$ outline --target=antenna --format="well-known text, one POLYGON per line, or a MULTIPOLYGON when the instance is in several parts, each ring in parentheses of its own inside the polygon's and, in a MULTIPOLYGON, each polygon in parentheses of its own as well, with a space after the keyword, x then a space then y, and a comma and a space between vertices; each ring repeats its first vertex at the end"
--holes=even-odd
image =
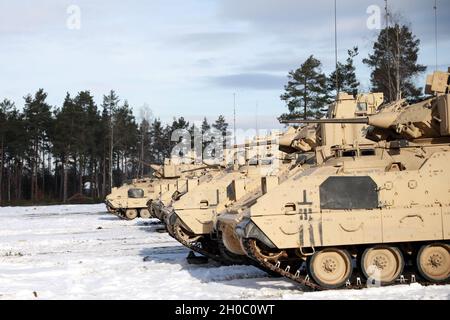
POLYGON ((256 134, 258 137, 258 130, 259 132, 258 123, 258 101, 256 101, 255 119, 256 134))
POLYGON ((336 95, 336 101, 339 94, 340 88, 339 89, 338 70, 338 53, 337 34, 337 0, 334 0, 334 10, 335 38, 335 63, 336 73, 335 71, 336 90, 337 94, 336 95))
MULTIPOLYGON (((256 133, 255 140, 258 141, 259 134, 258 131, 258 101, 256 101, 255 121, 256 129, 256 133)), ((260 150, 257 146, 256 159, 257 157, 257 163, 258 165, 260 164, 259 157, 260 159, 259 154, 260 150)))
MULTIPOLYGON (((233 148, 236 148, 237 144, 236 129, 236 93, 233 93, 233 133, 234 143, 233 148)), ((234 150, 233 153, 233 165, 236 170, 238 167, 238 161, 237 150, 234 150)))
POLYGON ((389 55, 389 15, 388 4, 388 0, 385 0, 386 23, 386 51, 385 53, 387 66, 388 78, 388 86, 389 98, 389 102, 392 101, 391 82, 390 62, 389 55))
POLYGON ((434 10, 435 12, 435 71, 439 70, 438 69, 438 24, 437 7, 437 0, 435 0, 434 10))
POLYGON ((236 145, 237 144, 236 139, 236 93, 233 93, 233 121, 234 141, 234 145, 236 145))

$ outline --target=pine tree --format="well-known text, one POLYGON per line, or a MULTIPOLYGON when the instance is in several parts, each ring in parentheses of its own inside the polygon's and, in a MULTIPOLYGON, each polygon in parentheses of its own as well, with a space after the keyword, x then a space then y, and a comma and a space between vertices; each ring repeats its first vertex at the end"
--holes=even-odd
MULTIPOLYGON (((226 121, 225 117, 223 115, 219 115, 218 117, 212 125, 212 127, 214 130, 222 135, 223 143, 223 149, 232 147, 230 146, 232 142, 230 138, 231 137, 231 133, 228 129, 229 125, 226 121)), ((216 156, 220 157, 223 155, 217 155, 216 156)), ((211 133, 214 135, 214 132, 211 133)))
POLYGON ((151 130, 150 128, 151 136, 151 157, 152 155, 151 162, 159 164, 163 164, 164 158, 168 152, 168 139, 170 139, 170 135, 167 139, 167 131, 168 133, 167 126, 165 129, 164 127, 159 119, 155 119, 151 125, 151 130))
POLYGON ((100 119, 97 107, 94 101, 94 98, 89 91, 80 91, 73 101, 79 114, 79 124, 78 126, 79 130, 76 134, 77 139, 76 146, 78 157, 79 168, 78 185, 78 193, 83 193, 84 184, 83 181, 83 176, 85 173, 87 167, 89 167, 89 177, 91 189, 91 195, 95 178, 93 173, 94 169, 94 164, 96 156, 99 154, 98 145, 99 141, 98 130, 100 119))
POLYGON ((208 122, 206 117, 205 116, 202 122, 201 127, 202 134, 203 134, 207 132, 211 129, 211 125, 208 122))
MULTIPOLYGON (((165 156, 169 157, 173 149, 179 142, 180 141, 172 141, 172 135, 175 130, 188 130, 189 128, 189 122, 184 119, 184 117, 180 117, 177 119, 173 119, 172 125, 167 127, 166 133, 169 143, 169 153, 165 156)), ((185 149, 183 153, 187 151, 185 149)))
POLYGON ((354 58, 359 54, 358 47, 355 46, 353 49, 348 50, 348 57, 345 64, 338 62, 336 70, 332 72, 329 76, 327 80, 327 86, 329 94, 334 91, 337 94, 338 91, 348 93, 356 96, 358 92, 358 88, 360 84, 356 77, 356 69, 354 65, 354 58), (337 74, 337 85, 336 87, 336 72, 337 74))
POLYGON ((61 197, 64 203, 67 202, 68 196, 68 174, 70 161, 73 164, 76 172, 75 163, 73 159, 76 159, 77 151, 77 134, 80 129, 80 122, 79 124, 80 113, 69 93, 67 93, 63 104, 62 108, 55 111, 55 121, 50 135, 53 148, 52 149, 54 156, 58 157, 61 164, 61 197))
POLYGON ((7 197, 9 202, 12 200, 12 194, 16 200, 21 200, 23 196, 22 187, 22 183, 24 175, 23 168, 29 143, 28 135, 24 129, 25 127, 25 122, 23 114, 14 107, 13 106, 7 115, 7 126, 5 142, 6 163, 9 163, 10 168, 7 172, 7 197))
POLYGON ((10 122, 8 120, 10 113, 15 107, 14 103, 11 100, 5 99, 0 103, 0 205, 3 200, 3 178, 5 154, 5 149, 8 143, 7 136, 9 129, 10 122))
MULTIPOLYGON (((114 113, 118 106, 120 100, 113 89, 109 94, 103 96, 103 101, 102 105, 103 109, 102 118, 103 128, 108 134, 108 143, 107 154, 104 155, 104 158, 110 160, 108 161, 109 173, 109 191, 114 186, 113 181, 114 143, 114 137, 115 139, 114 130, 114 113), (106 130, 104 129, 109 128, 106 130)), ((107 184, 105 178, 103 184, 107 184)), ((104 166, 106 166, 106 161, 104 161, 104 166)), ((106 176, 106 172, 104 172, 103 176, 106 176)))
POLYGON ((225 117, 223 115, 219 115, 218 117, 212 125, 212 127, 222 134, 225 137, 230 135, 230 133, 228 130, 229 125, 226 121, 225 117))
POLYGON ((296 70, 288 72, 288 82, 285 86, 285 93, 281 95, 281 99, 286 102, 289 112, 280 116, 280 119, 302 118, 306 119, 310 117, 317 118, 321 117, 323 113, 321 110, 328 102, 329 97, 327 93, 326 80, 327 79, 325 75, 321 70, 321 62, 312 55, 296 70))
POLYGON ((28 152, 28 156, 31 168, 31 181, 30 192, 32 201, 37 200, 41 195, 38 188, 38 171, 39 165, 44 159, 44 153, 46 148, 48 148, 48 134, 52 121, 50 106, 46 103, 47 93, 45 93, 43 89, 39 89, 34 96, 28 95, 24 98, 25 100, 24 114, 25 118, 25 129, 30 140, 28 152))
POLYGON ((128 160, 137 154, 138 128, 133 114, 131 108, 126 100, 123 104, 115 109, 114 116, 114 130, 115 134, 114 145, 114 151, 116 163, 115 174, 115 185, 121 185, 125 177, 130 178, 130 173, 128 169, 128 160))
POLYGON ((371 75, 372 91, 384 92, 385 100, 389 102, 403 98, 416 99, 421 95, 423 89, 414 85, 414 78, 426 70, 425 66, 417 63, 419 51, 420 41, 412 32, 408 26, 397 23, 395 25, 381 30, 373 46, 373 53, 368 55, 370 56, 362 61, 372 69, 371 75))
POLYGON ((172 127, 171 125, 172 130, 182 129, 186 129, 186 131, 189 127, 189 122, 184 119, 184 117, 180 117, 177 119, 173 118, 172 127))

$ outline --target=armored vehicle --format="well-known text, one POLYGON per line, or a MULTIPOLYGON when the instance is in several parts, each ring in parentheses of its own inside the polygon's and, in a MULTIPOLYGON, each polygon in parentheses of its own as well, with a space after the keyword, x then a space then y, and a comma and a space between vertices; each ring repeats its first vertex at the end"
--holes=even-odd
MULTIPOLYGON (((291 153, 295 152, 303 154, 312 152, 306 162, 300 162, 283 175, 263 178, 259 187, 252 192, 248 192, 237 201, 228 206, 225 210, 218 215, 215 228, 219 231, 224 246, 235 255, 245 255, 245 251, 241 249, 241 245, 236 236, 234 230, 243 217, 244 210, 253 204, 257 199, 290 176, 293 176, 302 172, 312 164, 320 165, 337 151, 334 146, 344 144, 353 144, 369 146, 375 143, 365 138, 365 131, 368 125, 360 124, 343 125, 326 123, 328 124, 311 124, 298 128, 290 127, 282 136, 279 141, 280 150, 291 153)), ((351 117, 363 117, 375 113, 383 102, 383 93, 372 93, 360 94, 355 97, 345 93, 339 93, 336 102, 329 106, 327 115, 329 119, 335 119, 351 117)), ((230 187, 230 194, 242 194, 242 186, 238 183, 233 183, 230 187)))
MULTIPOLYGON (((243 190, 251 190, 258 187, 261 176, 273 174, 279 170, 288 166, 290 159, 279 159, 277 145, 272 145, 273 137, 246 143, 242 152, 242 157, 236 154, 237 161, 212 175, 205 175, 204 179, 190 179, 186 181, 186 192, 175 194, 170 204, 163 207, 161 211, 169 233, 182 244, 203 255, 225 264, 243 262, 241 257, 237 260, 223 247, 218 247, 219 243, 215 237, 214 222, 216 213, 221 211, 234 199, 230 197, 229 186, 232 181, 237 181, 243 186, 243 190)), ((239 148, 234 148, 236 153, 240 152, 239 148)), ((245 257, 245 261, 249 260, 245 257)))
POLYGON ((111 193, 107 195, 105 201, 108 212, 109 212, 121 218, 131 220, 137 217, 150 218, 150 214, 146 206, 147 199, 154 189, 155 179, 149 178, 144 179, 133 179, 130 183, 126 183, 118 188, 113 188, 111 193))
MULTIPOLYGON (((201 175, 187 175, 182 179, 178 179, 176 184, 170 188, 167 188, 165 192, 161 192, 157 198, 149 200, 147 204, 148 209, 153 217, 165 222, 167 213, 170 211, 169 208, 173 202, 178 200, 183 196, 187 198, 186 194, 195 190, 197 186, 210 182, 226 172, 230 172, 234 170, 234 165, 230 165, 229 160, 233 160, 234 155, 231 154, 238 153, 240 146, 233 146, 233 148, 223 149, 224 155, 221 161, 215 161, 212 159, 204 160, 204 164, 210 169, 206 171, 201 175)), ((239 162, 240 158, 236 158, 237 162, 239 162)))
MULTIPOLYGON (((284 179, 295 172, 303 170, 311 159, 303 156, 298 159, 287 154, 309 153, 324 142, 327 134, 334 137, 334 141, 330 137, 326 143, 340 143, 347 140, 353 141, 358 138, 360 142, 373 143, 362 138, 361 132, 363 125, 356 125, 348 126, 344 129, 336 130, 336 125, 328 125, 324 126, 307 126, 297 129, 291 128, 284 134, 277 136, 279 142, 273 146, 268 146, 263 150, 247 146, 246 163, 237 170, 229 168, 212 180, 197 186, 196 180, 188 182, 196 189, 186 196, 178 197, 166 211, 166 224, 171 234, 180 242, 198 252, 224 263, 238 263, 247 260, 245 256, 236 254, 223 245, 229 238, 220 241, 223 229, 218 229, 216 224, 218 216, 228 208, 249 194, 256 195, 260 187, 261 176, 268 183, 277 184, 279 179, 284 179), (279 160, 276 166, 272 163, 264 163, 264 155, 280 151, 279 160), (259 153, 261 158, 252 164, 250 159, 256 159, 259 153), (269 171, 276 167, 277 170, 269 171)), ((361 95, 356 98, 347 94, 341 94, 338 103, 329 108, 330 117, 345 117, 363 115, 374 112, 383 100, 382 94, 371 94, 361 95)))
POLYGON ((223 170, 220 166, 215 167, 211 167, 200 176, 196 176, 186 177, 183 179, 178 179, 176 184, 167 188, 166 188, 164 192, 160 192, 158 197, 151 199, 147 202, 147 207, 151 214, 153 218, 156 218, 165 223, 165 218, 167 209, 173 201, 175 201, 189 192, 193 192, 197 186, 202 184, 204 182, 210 181, 219 175, 220 175, 223 170))
POLYGON ((450 116, 449 72, 436 72, 427 78, 426 93, 435 95, 419 103, 411 104, 401 101, 387 105, 374 115, 356 119, 332 119, 306 122, 349 124, 353 123, 370 125, 365 136, 374 141, 374 145, 358 145, 337 147, 333 156, 325 160, 322 165, 311 167, 291 177, 273 188, 266 188, 264 194, 245 209, 244 217, 236 226, 234 230, 242 251, 264 267, 293 280, 306 287, 314 289, 358 288, 367 285, 384 285, 413 282, 448 283, 450 272, 450 116))
POLYGON ((132 220, 138 217, 145 218, 150 218, 151 214, 147 206, 148 201, 157 197, 161 194, 169 190, 176 190, 179 180, 189 176, 201 176, 208 168, 208 166, 200 165, 191 163, 187 164, 176 164, 170 159, 165 159, 164 165, 151 165, 154 170, 153 178, 138 179, 134 179, 131 183, 127 183, 118 188, 113 188, 111 193, 106 197, 105 201, 108 212, 109 212, 123 219, 132 220))

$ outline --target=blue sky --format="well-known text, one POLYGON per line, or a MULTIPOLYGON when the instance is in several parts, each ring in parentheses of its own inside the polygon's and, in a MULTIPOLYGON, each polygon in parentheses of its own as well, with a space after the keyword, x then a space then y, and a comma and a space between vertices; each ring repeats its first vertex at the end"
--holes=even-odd
MULTIPOLYGON (((146 103, 155 115, 168 122, 173 116, 183 116, 192 121, 206 116, 212 119, 223 113, 232 122, 233 93, 237 93, 237 127, 242 128, 254 127, 257 102, 259 127, 273 128, 277 126, 276 116, 286 111, 280 97, 289 70, 297 68, 311 53, 323 62, 323 71, 329 73, 334 67, 334 37, 333 0, 302 1, 298 0, 238 0, 92 1, 70 0, 12 1, 0 0, 0 98, 12 98, 20 108, 23 104, 23 96, 42 87, 49 93, 48 101, 55 106, 61 105, 67 91, 73 94, 88 88, 95 96, 97 103, 101 103, 102 95, 113 89, 135 109, 138 117, 140 107, 146 103), (81 30, 71 30, 65 25, 69 15, 66 11, 70 5, 77 5, 81 10, 81 30)), ((383 0, 338 0, 338 42, 340 59, 345 60, 347 48, 358 45, 361 53, 357 58, 357 74, 363 90, 370 89, 369 72, 361 62, 371 49, 377 31, 366 28, 367 7, 374 4, 384 8, 383 0)), ((390 0, 390 7, 411 24, 414 33, 422 40, 420 62, 434 69, 434 0, 390 0)), ((450 63, 447 53, 450 49, 450 0, 438 0, 439 16, 439 63, 445 70, 450 63)))

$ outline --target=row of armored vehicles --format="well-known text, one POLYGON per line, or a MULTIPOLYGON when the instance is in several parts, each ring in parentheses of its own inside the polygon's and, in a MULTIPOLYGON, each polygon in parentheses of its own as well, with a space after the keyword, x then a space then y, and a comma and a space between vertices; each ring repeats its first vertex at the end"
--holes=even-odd
MULTIPOLYGON (((244 154, 243 161, 195 170, 196 174, 183 175, 181 169, 169 186, 163 175, 152 180, 158 190, 142 195, 146 204, 139 210, 164 222, 170 235, 196 253, 224 264, 252 264, 274 275, 281 275, 294 281, 304 288, 316 289, 358 288, 370 285, 388 285, 396 283, 448 283, 450 272, 450 152, 449 72, 436 72, 427 78, 426 93, 431 96, 419 103, 408 104, 404 99, 385 105, 381 93, 361 94, 355 97, 342 92, 330 107, 326 119, 296 120, 290 121, 291 126, 283 134, 250 141, 243 146, 244 154), (252 156, 252 151, 257 150, 257 156, 252 156)), ((231 153, 238 154, 237 145, 231 153)))

